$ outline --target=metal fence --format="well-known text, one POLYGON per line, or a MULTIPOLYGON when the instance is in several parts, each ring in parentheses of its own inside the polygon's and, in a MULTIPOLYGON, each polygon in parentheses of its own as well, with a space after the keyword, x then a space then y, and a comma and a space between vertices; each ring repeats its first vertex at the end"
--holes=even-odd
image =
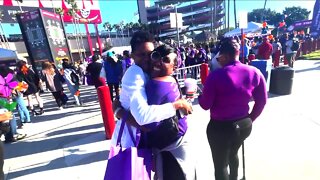
POLYGON ((200 74, 200 68, 201 64, 197 65, 195 65, 182 68, 177 68, 174 74, 176 77, 181 87, 184 87, 184 80, 187 78, 192 78, 197 80, 199 84, 200 81, 201 83, 200 74))

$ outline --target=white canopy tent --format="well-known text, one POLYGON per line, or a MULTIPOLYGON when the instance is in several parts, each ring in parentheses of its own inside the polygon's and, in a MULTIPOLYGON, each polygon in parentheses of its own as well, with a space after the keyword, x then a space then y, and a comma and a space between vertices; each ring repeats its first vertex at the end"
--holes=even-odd
MULTIPOLYGON (((261 33, 262 27, 263 27, 261 23, 252 22, 248 22, 248 24, 247 28, 243 29, 243 33, 245 34, 252 33, 261 33)), ((241 34, 241 29, 239 28, 237 28, 224 34, 225 37, 240 36, 241 34)), ((272 26, 268 25, 268 29, 269 31, 275 28, 273 27, 275 26, 272 26)))
POLYGON ((16 52, 11 50, 0 48, 0 61, 13 60, 17 60, 18 58, 16 52))

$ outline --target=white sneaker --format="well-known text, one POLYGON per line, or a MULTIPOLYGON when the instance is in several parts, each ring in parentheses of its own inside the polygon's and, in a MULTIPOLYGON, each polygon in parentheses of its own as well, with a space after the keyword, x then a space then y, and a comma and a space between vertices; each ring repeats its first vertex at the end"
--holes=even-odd
POLYGON ((61 105, 61 107, 59 107, 59 110, 63 110, 64 109, 61 105))

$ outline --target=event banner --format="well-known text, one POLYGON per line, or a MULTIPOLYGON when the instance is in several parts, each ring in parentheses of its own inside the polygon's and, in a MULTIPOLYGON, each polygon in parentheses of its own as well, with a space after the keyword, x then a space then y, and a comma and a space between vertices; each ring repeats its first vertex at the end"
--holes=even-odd
MULTIPOLYGON (((0 0, 0 9, 2 12, 2 23, 16 23, 15 15, 21 12, 33 11, 39 8, 54 13, 57 8, 64 10, 63 20, 67 23, 72 23, 73 17, 68 15, 68 10, 71 9, 71 6, 63 0, 25 0, 21 2, 14 0, 0 0)), ((81 23, 98 24, 102 23, 102 19, 100 11, 99 2, 98 0, 74 0, 80 10, 76 12, 74 19, 75 18, 81 23)))
POLYGON ((320 34, 320 0, 316 0, 314 7, 313 13, 313 17, 311 27, 311 34, 317 36, 320 34))
POLYGON ((60 66, 63 59, 68 59, 70 62, 71 57, 66 38, 64 28, 61 22, 60 16, 56 14, 46 11, 39 9, 38 10, 22 13, 17 15, 17 18, 28 53, 32 64, 37 70, 39 72, 42 63, 47 61, 55 63, 56 66, 60 66))

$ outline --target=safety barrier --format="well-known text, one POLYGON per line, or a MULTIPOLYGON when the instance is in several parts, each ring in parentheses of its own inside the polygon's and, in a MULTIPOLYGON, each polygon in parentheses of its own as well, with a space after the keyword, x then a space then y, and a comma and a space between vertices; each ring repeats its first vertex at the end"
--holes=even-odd
POLYGON ((184 87, 184 80, 187 78, 192 78, 198 81, 198 83, 201 83, 200 70, 201 70, 200 68, 201 64, 197 64, 199 65, 195 65, 181 68, 176 69, 175 73, 174 74, 178 81, 180 86, 183 87, 184 87))

